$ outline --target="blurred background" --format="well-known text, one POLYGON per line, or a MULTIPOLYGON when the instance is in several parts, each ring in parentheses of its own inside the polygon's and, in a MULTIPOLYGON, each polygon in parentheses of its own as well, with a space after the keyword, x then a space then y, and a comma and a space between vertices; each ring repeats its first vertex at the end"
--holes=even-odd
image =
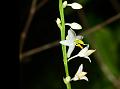
MULTIPOLYGON (((20 35, 20 88, 23 89, 66 89, 66 87, 63 81, 63 77, 65 77, 65 73, 64 68, 62 56, 61 46, 58 42, 60 41, 60 31, 55 22, 57 17, 59 17, 59 0, 20 0, 19 7, 19 11, 20 21, 19 28, 21 32, 20 35)), ((78 33, 76 34, 80 34, 84 36, 84 42, 90 44, 90 49, 96 49, 96 52, 89 56, 91 57, 92 63, 89 63, 89 61, 85 59, 81 58, 77 58, 73 60, 68 63, 70 76, 73 77, 77 70, 80 64, 84 64, 84 71, 88 72, 87 76, 89 80, 89 82, 87 82, 83 80, 81 81, 71 82, 72 89, 120 89, 120 53, 120 1, 118 0, 67 0, 69 4, 70 3, 76 2, 82 4, 83 8, 84 9, 78 10, 73 10, 69 7, 65 8, 65 21, 70 23, 71 22, 76 22, 82 25, 83 29, 79 31, 75 31, 78 33)), ((79 51, 76 47, 76 49, 72 55, 75 55, 79 51)), ((66 26, 66 31, 70 28, 66 26)))

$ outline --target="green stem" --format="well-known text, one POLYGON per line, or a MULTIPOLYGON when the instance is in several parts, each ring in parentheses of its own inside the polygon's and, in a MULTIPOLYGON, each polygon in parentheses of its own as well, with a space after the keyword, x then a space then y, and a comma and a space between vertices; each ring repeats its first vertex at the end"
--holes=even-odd
MULTIPOLYGON (((61 21, 62 28, 60 29, 61 31, 61 40, 65 40, 65 24, 64 13, 64 9, 62 5, 62 0, 59 0, 59 9, 61 21)), ((69 75, 68 67, 67 60, 66 47, 67 46, 62 45, 63 59, 65 69, 66 77, 70 76, 69 75)), ((71 89, 71 84, 69 83, 66 84, 67 89, 71 89)))

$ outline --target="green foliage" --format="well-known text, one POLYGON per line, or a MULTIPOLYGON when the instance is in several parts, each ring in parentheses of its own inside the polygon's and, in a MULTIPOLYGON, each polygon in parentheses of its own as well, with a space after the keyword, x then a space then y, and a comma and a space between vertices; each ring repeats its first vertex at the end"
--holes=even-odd
POLYGON ((116 40, 113 39, 113 36, 115 36, 111 34, 109 30, 111 30, 107 28, 103 28, 98 31, 92 34, 91 35, 93 39, 91 40, 94 40, 96 49, 97 49, 97 51, 100 55, 101 56, 101 60, 104 61, 105 64, 107 65, 114 75, 119 75, 119 73, 117 67, 117 62, 118 58, 117 51, 117 44, 116 40))
POLYGON ((104 77, 102 77, 100 81, 95 82, 91 89, 114 89, 114 88, 110 82, 104 77))

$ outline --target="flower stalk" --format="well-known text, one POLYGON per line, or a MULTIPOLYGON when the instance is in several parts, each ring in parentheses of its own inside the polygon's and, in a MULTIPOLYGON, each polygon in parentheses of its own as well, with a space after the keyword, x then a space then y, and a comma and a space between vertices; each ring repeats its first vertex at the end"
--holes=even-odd
MULTIPOLYGON (((61 40, 65 40, 65 23, 64 14, 64 10, 62 0, 59 0, 59 9, 61 21, 61 29, 60 27, 61 35, 61 40)), ((66 46, 62 45, 62 46, 63 60, 65 69, 66 77, 70 76, 69 75, 68 67, 67 60, 66 46)), ((68 83, 65 83, 67 88, 67 89, 71 89, 71 85, 69 81, 68 83)))
POLYGON ((91 62, 90 58, 88 56, 92 54, 92 53, 96 51, 94 50, 89 50, 88 47, 89 49, 89 44, 84 44, 83 40, 82 42, 83 36, 81 35, 76 35, 76 33, 72 30, 75 29, 73 30, 78 30, 82 29, 82 26, 79 24, 75 22, 71 23, 65 23, 64 14, 64 8, 66 8, 66 6, 71 6, 73 10, 74 9, 81 9, 82 7, 82 5, 78 3, 75 2, 71 4, 68 4, 67 1, 62 2, 62 0, 59 0, 59 6, 60 18, 61 19, 57 18, 56 22, 61 32, 61 39, 60 44, 62 44, 62 49, 63 59, 65 71, 65 75, 66 74, 65 78, 63 78, 63 80, 66 85, 67 89, 71 89, 71 85, 70 83, 71 81, 84 80, 88 81, 87 75, 86 77, 87 72, 83 72, 83 64, 81 64, 77 72, 73 78, 72 79, 69 75, 68 66, 69 59, 70 60, 77 57, 84 57, 85 59, 89 59, 90 63, 91 62), (75 46, 79 47, 80 51, 77 55, 71 57, 71 55, 73 51, 75 48, 75 46), (71 28, 68 30, 68 34, 66 36, 65 31, 65 26, 67 25, 71 28), (69 47, 67 51, 66 50, 66 46, 68 46, 69 47), (87 47, 84 47, 85 46, 87 47))

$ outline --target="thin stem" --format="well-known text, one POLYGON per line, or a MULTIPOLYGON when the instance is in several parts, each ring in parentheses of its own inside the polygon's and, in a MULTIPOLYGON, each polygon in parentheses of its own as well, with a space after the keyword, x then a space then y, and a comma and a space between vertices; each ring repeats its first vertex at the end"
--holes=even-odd
POLYGON ((120 19, 120 13, 118 13, 118 14, 103 22, 87 30, 80 34, 84 34, 82 35, 86 34, 89 35, 89 34, 102 29, 99 29, 115 21, 120 19))
MULTIPOLYGON (((61 21, 62 25, 61 34, 61 40, 65 40, 65 23, 64 14, 64 10, 62 4, 62 0, 59 0, 59 9, 61 21)), ((66 77, 70 76, 69 75, 68 67, 67 60, 66 47, 67 46, 62 45, 63 59, 65 69, 66 77)), ((71 84, 70 83, 66 83, 67 89, 71 89, 71 84)))
POLYGON ((32 21, 36 11, 40 9, 48 0, 44 0, 40 3, 37 5, 37 0, 32 0, 32 2, 29 13, 28 18, 25 24, 25 27, 24 27, 22 32, 20 36, 20 42, 19 46, 20 44, 19 50, 20 48, 19 52, 19 56, 21 62, 23 57, 22 56, 22 52, 25 41, 29 30, 30 25, 32 21))
MULTIPOLYGON (((42 2, 41 2, 37 5, 36 6, 36 10, 39 10, 41 7, 45 5, 46 2, 47 4, 48 0, 42 0, 42 2)), ((38 1, 39 1, 40 0, 38 0, 38 1)))
MULTIPOLYGON (((24 44, 28 31, 32 20, 36 10, 35 6, 37 1, 38 0, 33 0, 31 6, 30 10, 29 15, 24 28, 22 34, 21 32, 20 43, 20 50, 19 54, 21 54, 23 49, 24 44)), ((21 60, 21 57, 20 58, 21 60)))
POLYGON ((25 60, 27 59, 24 57, 29 57, 29 55, 31 55, 41 52, 39 51, 43 51, 55 46, 59 44, 59 41, 55 41, 50 44, 49 43, 40 47, 41 48, 37 47, 39 48, 35 48, 29 51, 22 54, 21 55, 21 59, 25 59, 23 60, 19 61, 21 62, 25 60))

